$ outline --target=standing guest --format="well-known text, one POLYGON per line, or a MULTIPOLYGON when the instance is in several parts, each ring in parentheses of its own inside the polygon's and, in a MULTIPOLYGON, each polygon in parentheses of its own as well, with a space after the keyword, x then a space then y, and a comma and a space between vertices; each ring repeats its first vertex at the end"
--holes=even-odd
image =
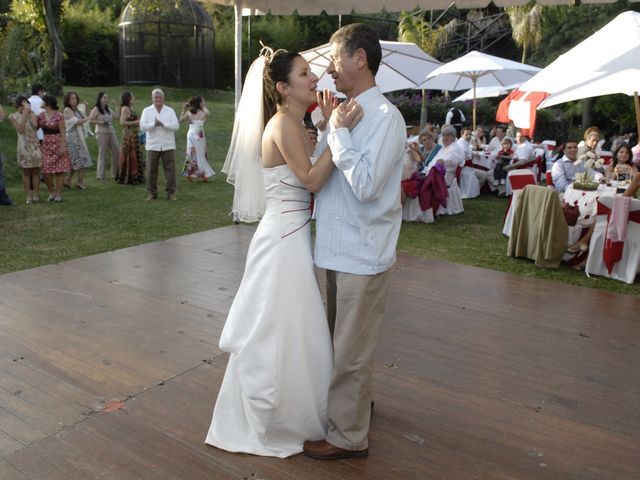
POLYGON ((140 142, 139 118, 133 109, 135 98, 131 92, 125 91, 121 96, 120 122, 123 127, 123 135, 118 170, 116 178, 119 183, 124 184, 138 184, 145 182, 145 173, 144 175, 145 163, 141 155, 140 142))
POLYGON ((576 140, 571 139, 565 142, 563 156, 554 162, 551 171, 552 178, 554 189, 559 192, 565 192, 569 185, 571 185, 575 179, 576 174, 584 172, 584 167, 582 164, 576 165, 578 154, 578 144, 576 140))
POLYGON ((402 220, 400 185, 405 147, 406 127, 402 115, 382 94, 374 81, 381 59, 381 49, 378 37, 370 27, 356 23, 341 28, 331 36, 329 64, 326 72, 333 77, 336 89, 346 95, 349 104, 361 105, 364 117, 350 133, 345 108, 339 107, 330 115, 327 142, 319 142, 315 152, 320 152, 329 143, 336 167, 318 196, 316 211, 316 237, 315 264, 327 271, 327 318, 333 338, 334 370, 328 396, 328 431, 325 441, 305 442, 304 453, 309 457, 327 460, 367 456, 372 394, 372 364, 382 322, 390 279, 390 269, 395 262, 397 241, 402 220))
POLYGON ((143 110, 140 120, 140 129, 147 134, 145 146, 147 153, 147 162, 148 166, 147 183, 148 194, 147 201, 156 200, 158 195, 157 184, 158 169, 159 161, 162 160, 165 179, 165 189, 168 200, 177 200, 175 193, 176 188, 175 153, 175 133, 179 128, 179 122, 174 110, 164 103, 165 99, 164 92, 160 89, 153 89, 152 94, 152 104, 143 110))
POLYGON ((86 190, 84 181, 86 169, 92 166, 91 158, 86 144, 83 125, 90 120, 82 114, 78 109, 79 101, 78 95, 74 92, 67 92, 63 98, 64 108, 63 113, 65 121, 67 146, 72 168, 68 173, 65 182, 66 188, 72 188, 71 184, 74 173, 77 171, 78 175, 75 187, 81 190, 86 190))
MULTIPOLYGON (((0 152, 0 206, 15 206, 15 203, 11 200, 6 191, 5 186, 5 180, 3 170, 3 156, 0 152)), ((0 122, 4 120, 6 115, 1 105, 0 108, 0 122)))
POLYGON ((38 117, 38 125, 42 130, 44 134, 44 138, 42 146, 42 169, 45 175, 45 179, 49 192, 49 201, 62 202, 62 193, 65 175, 71 168, 66 141, 66 131, 64 117, 58 110, 57 100, 54 96, 48 95, 43 96, 43 104, 44 110, 38 117))
POLYGON ((204 98, 201 96, 194 96, 185 104, 182 113, 180 117, 180 121, 187 120, 190 122, 187 138, 186 156, 184 168, 182 173, 191 182, 193 177, 201 177, 205 183, 209 178, 215 174, 208 162, 206 137, 204 131, 204 123, 210 112, 206 107, 204 98))
POLYGON ((15 103, 17 111, 9 116, 10 121, 17 132, 17 161, 18 165, 22 170, 22 178, 27 204, 39 202, 39 172, 42 162, 42 158, 39 140, 37 139, 38 119, 32 110, 29 102, 25 96, 18 96, 15 103))
POLYGON ((445 124, 451 125, 455 127, 457 133, 457 137, 460 137, 462 132, 462 126, 467 121, 463 113, 459 108, 452 106, 448 111, 445 118, 445 124))
MULTIPOLYGON (((42 99, 45 94, 45 89, 41 84, 37 83, 32 86, 31 91, 32 95, 28 98, 32 112, 38 117, 43 111, 42 99)), ((41 143, 44 137, 42 130, 38 129, 37 134, 37 138, 41 143)))
POLYGON ((96 133, 98 145, 98 153, 96 177, 97 180, 105 180, 106 158, 107 153, 110 152, 111 160, 111 178, 115 178, 117 173, 119 154, 119 146, 113 124, 113 117, 108 105, 109 99, 108 95, 104 92, 99 92, 97 96, 95 106, 91 111, 89 116, 90 122, 96 125, 96 133))
POLYGON ((639 171, 631 161, 632 157, 631 149, 628 144, 624 143, 623 142, 615 152, 611 163, 605 167, 605 173, 607 181, 614 180, 623 181, 627 180, 630 181, 635 174, 639 171))

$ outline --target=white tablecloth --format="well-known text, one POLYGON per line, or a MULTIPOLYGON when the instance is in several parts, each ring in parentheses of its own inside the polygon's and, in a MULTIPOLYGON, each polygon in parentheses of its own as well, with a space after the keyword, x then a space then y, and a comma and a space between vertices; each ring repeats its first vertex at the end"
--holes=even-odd
POLYGON ((602 196, 616 196, 616 188, 600 184, 597 190, 592 191, 576 190, 571 184, 563 194, 563 201, 571 205, 577 205, 580 211, 580 215, 578 221, 578 225, 586 227, 592 224, 595 220, 595 216, 597 212, 597 200, 602 196))

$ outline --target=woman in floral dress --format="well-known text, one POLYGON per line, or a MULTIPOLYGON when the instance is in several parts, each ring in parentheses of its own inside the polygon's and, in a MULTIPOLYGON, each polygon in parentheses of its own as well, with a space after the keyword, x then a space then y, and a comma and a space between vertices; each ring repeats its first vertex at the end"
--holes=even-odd
POLYGON ((118 172, 115 180, 122 184, 137 184, 146 182, 144 174, 145 164, 144 160, 141 154, 139 140, 139 119, 133 108, 135 102, 135 98, 131 92, 126 91, 122 93, 121 99, 120 122, 123 127, 123 136, 121 146, 118 172))
POLYGON ((9 116, 9 118, 18 135, 17 144, 17 159, 18 165, 22 170, 22 178, 27 204, 39 202, 39 183, 40 185, 39 172, 42 161, 40 146, 37 136, 38 120, 36 116, 31 109, 30 104, 25 96, 19 96, 16 100, 15 104, 17 111, 9 116))
POLYGON ((63 113, 65 121, 65 126, 67 130, 66 137, 72 168, 68 173, 65 182, 66 188, 72 188, 71 184, 74 173, 78 172, 76 187, 81 190, 86 190, 84 180, 86 169, 92 166, 92 161, 85 140, 84 125, 89 119, 82 114, 77 107, 79 104, 79 96, 74 92, 69 92, 65 94, 63 102, 65 107, 63 113))
POLYGON ((215 172, 208 163, 207 150, 207 144, 204 132, 204 124, 209 112, 206 108, 204 98, 200 96, 194 96, 184 106, 180 119, 182 121, 186 119, 190 121, 190 125, 187 135, 187 143, 185 164, 182 173, 190 182, 195 177, 201 177, 205 183, 209 177, 213 176, 215 172))
POLYGON ((42 145, 42 170, 45 175, 45 179, 49 192, 49 201, 62 202, 62 191, 66 172, 71 169, 71 165, 67 149, 65 121, 63 115, 59 112, 56 98, 50 95, 46 95, 42 98, 44 111, 38 116, 38 127, 41 128, 44 134, 44 139, 42 145))

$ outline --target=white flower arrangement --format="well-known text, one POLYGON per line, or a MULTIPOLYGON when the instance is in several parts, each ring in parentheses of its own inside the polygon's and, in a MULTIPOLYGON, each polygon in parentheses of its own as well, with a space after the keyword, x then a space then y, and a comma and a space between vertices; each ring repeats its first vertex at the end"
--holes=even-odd
POLYGON ((597 158, 595 153, 588 151, 579 156, 577 160, 574 163, 575 166, 583 166, 585 172, 577 173, 575 177, 575 181, 581 183, 590 183, 594 182, 593 169, 602 167, 604 163, 603 158, 597 158))

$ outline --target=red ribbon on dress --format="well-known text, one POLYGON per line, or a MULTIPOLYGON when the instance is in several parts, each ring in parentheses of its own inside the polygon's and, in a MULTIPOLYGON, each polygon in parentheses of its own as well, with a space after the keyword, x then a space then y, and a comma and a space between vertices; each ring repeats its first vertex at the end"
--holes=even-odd
MULTIPOLYGON (((605 241, 603 251, 603 259, 610 275, 616 263, 621 260, 624 247, 624 241, 614 242, 606 238, 606 230, 605 233, 605 241)), ((597 215, 607 215, 607 231, 609 225, 611 209, 599 202, 597 204, 597 215)), ((640 224, 640 210, 629 212, 629 220, 640 224)))

